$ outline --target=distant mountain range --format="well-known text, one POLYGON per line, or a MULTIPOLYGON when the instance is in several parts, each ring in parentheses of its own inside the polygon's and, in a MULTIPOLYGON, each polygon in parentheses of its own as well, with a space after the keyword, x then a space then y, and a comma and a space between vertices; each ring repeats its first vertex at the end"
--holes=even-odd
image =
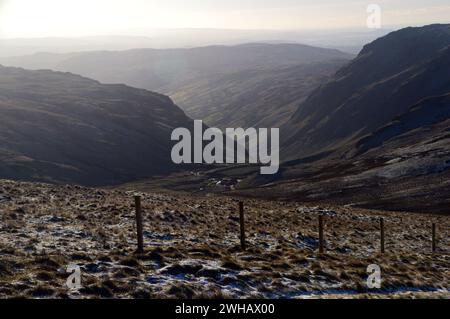
POLYGON ((365 28, 342 30, 310 30, 306 31, 260 30, 214 29, 178 29, 163 29, 135 32, 135 36, 125 35, 112 35, 77 37, 14 38, 0 39, 0 57, 8 57, 28 55, 45 52, 60 53, 67 53, 85 51, 126 50, 141 48, 166 49, 175 48, 190 48, 214 45, 236 45, 253 42, 266 43, 301 43, 319 47, 333 48, 356 54, 362 49, 363 45, 392 31, 388 29, 369 29, 365 28))
POLYGON ((144 49, 121 51, 107 51, 61 54, 46 53, 14 58, 0 59, 4 65, 23 67, 29 69, 50 69, 78 74, 95 79, 103 83, 123 83, 134 87, 147 89, 169 95, 191 118, 204 120, 209 126, 230 127, 266 127, 279 126, 290 118, 298 104, 309 95, 311 91, 351 59, 352 55, 335 50, 320 48, 297 44, 261 44, 256 43, 233 46, 213 46, 188 49, 168 49, 164 50, 144 49))
POLYGON ((175 127, 190 127, 192 122, 168 97, 155 93, 122 85, 106 85, 77 75, 48 71, 27 71, 23 69, 0 67, 0 178, 76 183, 87 185, 106 185, 119 183, 169 172, 174 168, 170 158, 171 145, 170 136, 175 127))

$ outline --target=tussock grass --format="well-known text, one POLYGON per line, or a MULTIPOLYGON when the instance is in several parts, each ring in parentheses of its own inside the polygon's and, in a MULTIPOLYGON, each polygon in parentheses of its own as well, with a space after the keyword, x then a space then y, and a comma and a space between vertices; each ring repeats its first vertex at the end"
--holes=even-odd
POLYGON ((136 255, 135 221, 132 194, 119 190, 94 190, 81 187, 0 181, 0 192, 11 200, 0 202, 0 298, 188 298, 220 299, 225 298, 272 297, 281 298, 324 297, 436 297, 449 296, 449 235, 450 223, 448 217, 401 213, 392 213, 344 207, 316 207, 284 202, 275 202, 250 199, 246 201, 246 230, 248 250, 242 251, 239 242, 239 217, 236 203, 232 198, 187 196, 179 194, 142 194, 145 252, 136 255), (65 286, 68 264, 76 264, 82 267, 82 290, 70 292, 65 286), (371 264, 378 264, 382 270, 382 290, 371 291, 366 287, 367 267, 371 264), (317 216, 325 214, 325 254, 318 254, 317 216), (386 254, 379 253, 378 217, 384 217, 386 226, 386 254), (431 222, 438 224, 439 253, 431 254, 431 222))

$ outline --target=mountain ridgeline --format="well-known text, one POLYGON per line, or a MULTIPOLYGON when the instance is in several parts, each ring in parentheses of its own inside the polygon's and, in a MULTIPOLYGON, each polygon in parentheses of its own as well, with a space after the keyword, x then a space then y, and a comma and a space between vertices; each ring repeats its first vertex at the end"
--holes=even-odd
POLYGON ((308 156, 348 145, 384 126, 394 118, 406 112, 414 105, 425 98, 442 95, 450 92, 450 25, 431 25, 420 28, 407 28, 392 33, 365 46, 360 55, 348 65, 344 67, 327 83, 316 89, 298 109, 284 128, 284 147, 285 157, 296 158, 308 156))

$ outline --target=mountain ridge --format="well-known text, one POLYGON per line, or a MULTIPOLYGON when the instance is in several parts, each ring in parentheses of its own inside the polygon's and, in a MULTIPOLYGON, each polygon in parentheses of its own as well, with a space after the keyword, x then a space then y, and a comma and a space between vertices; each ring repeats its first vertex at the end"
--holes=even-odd
POLYGON ((450 24, 422 28, 412 28, 395 32, 366 46, 357 58, 337 72, 333 79, 313 92, 305 102, 301 104, 284 129, 286 138, 283 145, 289 158, 301 157, 344 145, 375 130, 393 118, 403 113, 420 100, 429 96, 444 94, 450 90, 450 82, 447 75, 446 68, 450 67, 450 24), (415 52, 415 59, 401 57, 409 55, 410 48, 397 39, 399 35, 408 39, 402 41, 408 42, 414 38, 419 43, 425 38, 435 45, 415 52), (436 32, 440 35, 437 40, 432 41, 427 38, 436 32), (402 49, 398 50, 389 46, 392 41, 402 49), (399 65, 399 60, 405 60, 399 65))

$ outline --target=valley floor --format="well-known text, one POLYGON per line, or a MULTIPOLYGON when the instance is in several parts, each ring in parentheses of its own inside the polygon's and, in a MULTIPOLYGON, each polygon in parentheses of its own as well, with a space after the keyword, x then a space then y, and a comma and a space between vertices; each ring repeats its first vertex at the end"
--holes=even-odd
POLYGON ((240 250, 238 202, 230 197, 212 196, 195 197, 190 195, 141 193, 144 216, 145 253, 140 255, 133 253, 136 248, 133 191, 92 189, 75 186, 62 186, 1 180, 0 185, 0 298, 242 298, 409 298, 413 297, 450 298, 449 217, 442 216, 376 211, 341 206, 317 207, 295 203, 245 199, 245 206, 248 249, 244 252, 240 250), (382 268, 382 289, 369 290, 366 284, 367 266, 376 263, 382 268), (71 292, 66 286, 67 266, 74 263, 81 267, 82 288, 71 292), (318 215, 325 215, 326 254, 318 254, 318 215), (386 228, 386 254, 379 254, 379 217, 384 217, 386 228), (438 253, 431 254, 431 223, 437 223, 438 253))

